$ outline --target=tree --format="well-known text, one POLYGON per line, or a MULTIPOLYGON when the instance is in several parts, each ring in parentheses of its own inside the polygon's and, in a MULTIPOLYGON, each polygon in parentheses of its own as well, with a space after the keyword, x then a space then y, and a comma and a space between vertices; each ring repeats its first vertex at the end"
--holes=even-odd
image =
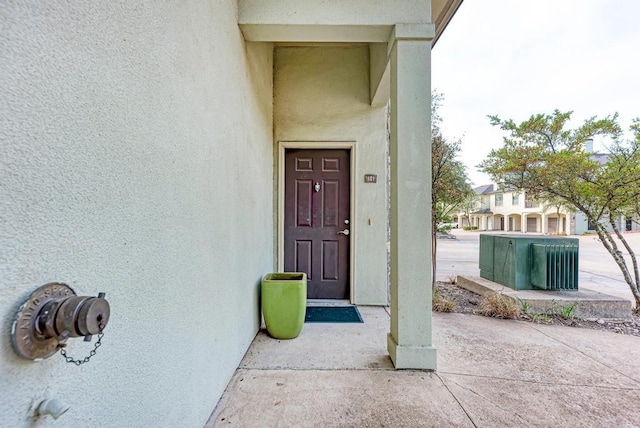
POLYGON ((550 194, 541 194, 542 206, 542 211, 545 212, 552 208, 555 210, 557 220, 555 233, 558 234, 560 233, 560 212, 563 208, 567 212, 573 212, 575 211, 572 206, 568 205, 566 201, 554 195, 550 194))
POLYGON ((460 151, 460 140, 450 142, 442 134, 440 128, 441 119, 438 113, 439 107, 442 100, 442 94, 432 93, 432 100, 432 217, 432 286, 435 286, 436 270, 437 236, 440 224, 451 222, 451 216, 473 191, 468 181, 464 164, 456 159, 460 151))
POLYGON ((471 223, 470 218, 471 213, 476 210, 478 204, 479 198, 477 194, 472 190, 463 200, 460 204, 458 208, 458 212, 465 214, 463 219, 459 219, 458 227, 462 228, 465 227, 471 227, 471 223), (466 220, 466 225, 464 219, 464 217, 466 220))
POLYGON ((498 126, 508 134, 503 140, 503 146, 490 152, 489 156, 478 166, 495 180, 511 186, 523 189, 533 196, 551 196, 582 212, 594 226, 600 241, 616 262, 636 301, 636 309, 640 309, 640 276, 636 255, 621 233, 617 218, 635 208, 640 198, 640 119, 635 119, 631 128, 635 138, 630 141, 619 141, 622 131, 617 121, 617 114, 602 119, 590 118, 576 129, 565 129, 572 113, 555 110, 552 114, 538 114, 519 124, 511 120, 503 120, 496 116, 489 116, 492 125, 498 126), (614 141, 609 147, 608 160, 603 164, 597 162, 585 149, 586 139, 598 135, 609 137, 614 141), (625 259, 620 245, 628 252, 629 260, 625 259))

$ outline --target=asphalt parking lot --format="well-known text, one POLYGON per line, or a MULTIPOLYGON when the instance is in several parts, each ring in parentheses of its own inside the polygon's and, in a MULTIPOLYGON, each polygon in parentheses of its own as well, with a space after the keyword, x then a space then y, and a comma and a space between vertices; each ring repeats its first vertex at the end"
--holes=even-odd
MULTIPOLYGON (((584 288, 634 301, 633 296, 616 263, 595 235, 574 236, 579 239, 579 288, 584 288)), ((468 275, 479 276, 478 262, 479 258, 479 236, 484 232, 464 231, 460 229, 455 229, 451 232, 457 239, 438 239, 436 280, 445 281, 458 275, 468 275)), ((626 233, 625 237, 636 254, 640 251, 640 233, 626 233)), ((489 233, 502 233, 498 231, 489 233)))

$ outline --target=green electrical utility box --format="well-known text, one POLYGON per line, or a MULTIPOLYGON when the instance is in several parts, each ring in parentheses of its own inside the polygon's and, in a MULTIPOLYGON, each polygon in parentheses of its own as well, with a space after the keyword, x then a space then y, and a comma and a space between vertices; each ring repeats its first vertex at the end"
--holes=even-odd
POLYGON ((480 234, 480 241, 479 264, 481 278, 482 277, 489 280, 494 281, 494 253, 495 235, 485 234, 480 234))
POLYGON ((555 290, 578 290, 578 245, 546 244, 531 244, 531 255, 532 259, 531 280, 532 285, 537 288, 555 290))
POLYGON ((480 234, 479 264, 481 277, 501 284, 517 290, 540 289, 548 289, 577 290, 578 252, 578 239, 574 238, 534 235, 480 234))

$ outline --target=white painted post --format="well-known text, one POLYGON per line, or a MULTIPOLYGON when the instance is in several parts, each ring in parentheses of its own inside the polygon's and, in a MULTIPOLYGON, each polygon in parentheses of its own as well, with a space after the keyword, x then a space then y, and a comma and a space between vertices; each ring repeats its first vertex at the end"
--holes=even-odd
POLYGON ((399 369, 436 369, 436 351, 432 344, 431 231, 431 127, 430 123, 431 107, 431 40, 434 34, 433 24, 397 24, 390 40, 391 84, 391 281, 391 322, 387 348, 395 367, 399 369))

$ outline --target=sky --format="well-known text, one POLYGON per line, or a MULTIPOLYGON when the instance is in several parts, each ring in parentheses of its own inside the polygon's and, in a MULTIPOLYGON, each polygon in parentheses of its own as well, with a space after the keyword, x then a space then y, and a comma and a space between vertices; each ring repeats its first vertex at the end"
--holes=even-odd
MULTIPOLYGON (((618 112, 620 125, 627 131, 633 117, 640 117, 640 0, 465 0, 432 51, 432 88, 445 96, 440 111, 443 133, 449 140, 462 139, 461 159, 467 166, 467 172, 474 186, 492 183, 489 177, 475 168, 493 149, 502 146, 503 131, 490 125, 487 116, 496 114, 503 119, 512 119, 518 123, 537 113, 550 113, 554 110, 573 111, 570 127, 578 127, 591 116, 604 117, 618 112)), ((594 151, 605 151, 606 141, 595 138, 594 151)))

